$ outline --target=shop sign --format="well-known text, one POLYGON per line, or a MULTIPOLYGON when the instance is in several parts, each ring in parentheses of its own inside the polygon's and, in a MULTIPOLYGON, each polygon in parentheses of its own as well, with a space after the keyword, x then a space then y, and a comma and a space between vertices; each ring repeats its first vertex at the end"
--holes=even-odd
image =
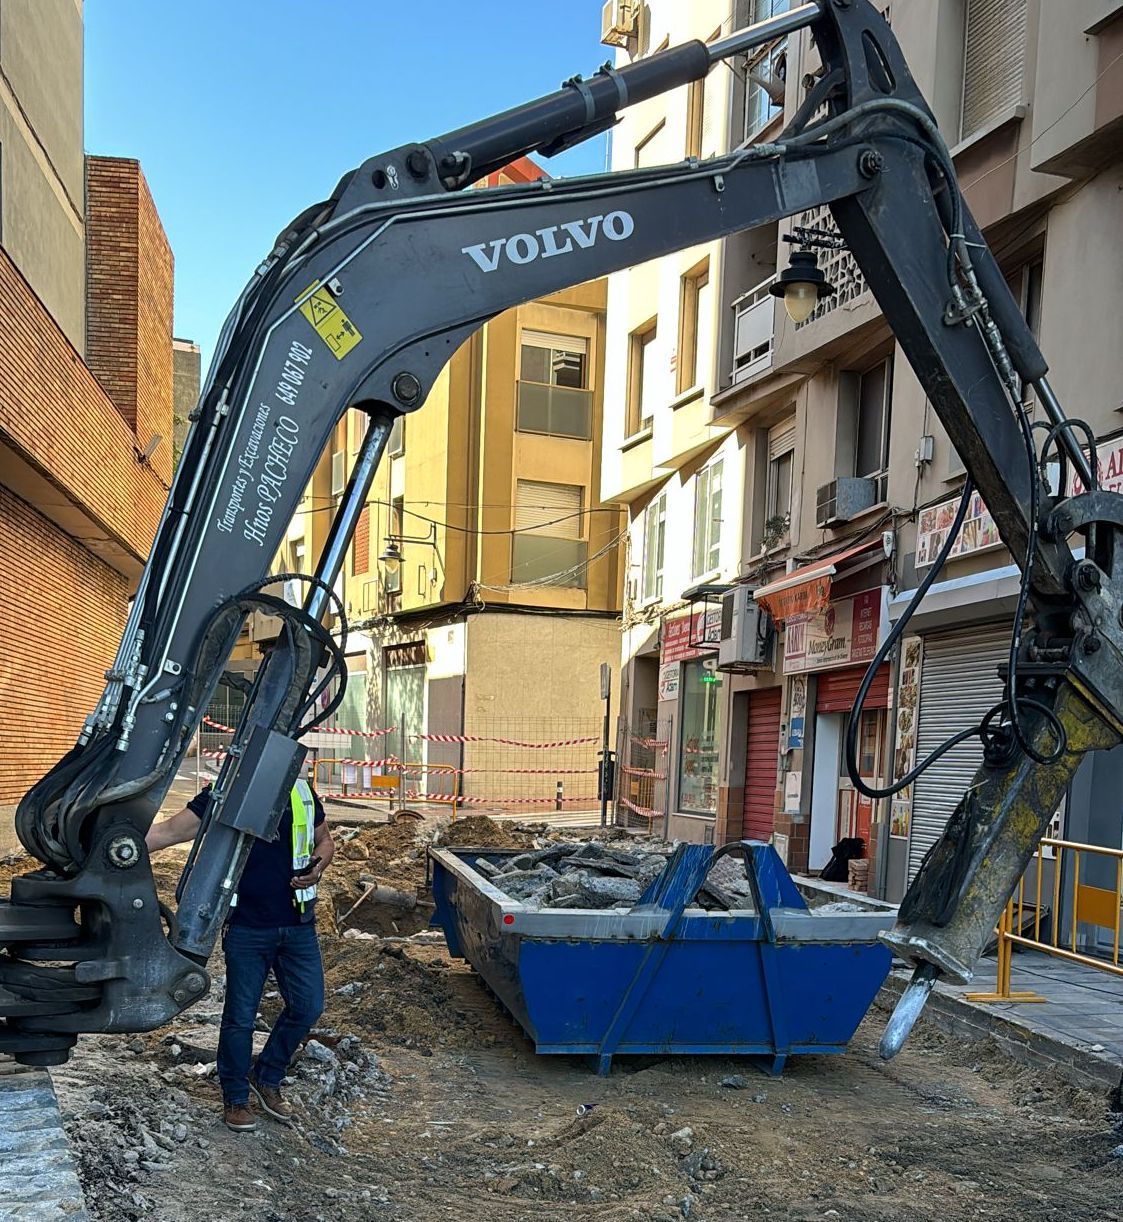
POLYGON ((721 625, 721 606, 710 606, 690 615, 665 620, 662 625, 661 660, 664 664, 689 660, 717 651, 721 625), (697 643, 704 640, 713 643, 700 647, 697 643))
MULTIPOLYGON (((920 636, 909 636, 903 640, 896 712, 896 727, 893 778, 898 781, 912 770, 916 761, 916 742, 921 678, 923 663, 923 642, 920 636)), ((911 814, 911 784, 893 796, 890 815, 890 836, 908 837, 911 814)))
POLYGON ((885 587, 877 587, 851 597, 830 602, 824 611, 816 615, 794 617, 786 622, 784 657, 784 673, 789 674, 807 672, 868 663, 874 658, 881 640, 885 616, 885 587))
MULTIPOLYGON (((1123 436, 1100 443, 1097 449, 1097 469, 1101 487, 1104 491, 1123 492, 1123 436)), ((1070 468, 1069 487, 1069 495, 1078 495, 1086 491, 1082 482, 1070 468)))
MULTIPOLYGON (((953 524, 960 501, 957 497, 922 510, 919 517, 915 564, 917 569, 931 566, 935 561, 953 524)), ((949 559, 976 553, 1001 545, 1001 539, 995 522, 978 492, 973 492, 967 513, 958 537, 949 554, 949 559)))
POLYGON ((659 688, 658 697, 660 701, 666 701, 677 700, 679 691, 680 673, 680 666, 678 662, 662 664, 659 671, 659 688))

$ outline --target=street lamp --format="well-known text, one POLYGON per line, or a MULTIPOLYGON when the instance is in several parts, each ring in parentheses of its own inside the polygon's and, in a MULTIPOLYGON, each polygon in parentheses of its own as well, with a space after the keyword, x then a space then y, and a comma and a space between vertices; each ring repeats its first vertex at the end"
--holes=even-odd
POLYGON ((818 304, 820 300, 835 293, 835 286, 828 282, 824 273, 818 266, 816 253, 812 250, 797 250, 792 252, 789 264, 769 289, 772 295, 783 298, 786 312, 793 323, 798 324, 806 320, 818 304))
POLYGON ((400 545, 408 543, 424 544, 437 549, 437 528, 436 523, 430 523, 428 535, 420 537, 391 534, 386 534, 384 548, 378 559, 391 577, 399 570, 403 558, 400 545))
POLYGON ((382 552, 378 559, 386 569, 389 575, 396 573, 400 567, 402 559, 402 554, 397 542, 392 539, 388 539, 382 552))

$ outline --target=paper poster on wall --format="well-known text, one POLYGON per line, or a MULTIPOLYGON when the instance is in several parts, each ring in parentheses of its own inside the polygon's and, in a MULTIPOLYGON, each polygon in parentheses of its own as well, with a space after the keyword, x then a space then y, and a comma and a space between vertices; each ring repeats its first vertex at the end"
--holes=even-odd
POLYGON ((804 742, 807 693, 807 679, 802 676, 796 676, 791 680, 790 691, 790 707, 787 744, 787 750, 801 750, 804 742))
POLYGON ((659 701, 666 701, 677 700, 679 691, 679 683, 680 667, 678 661, 661 665, 659 672, 659 701))
POLYGON ((799 813, 801 793, 802 772, 794 770, 786 774, 785 785, 784 812, 790 814, 799 813))
MULTIPOLYGON (((916 741, 923 656, 923 639, 918 636, 909 636, 903 640, 896 710, 896 728, 893 776, 896 782, 911 772, 916 760, 916 741)), ((890 816, 890 836, 907 837, 911 818, 911 784, 893 798, 890 816)))
POLYGON ((774 833, 772 839, 772 843, 774 848, 784 865, 788 866, 788 857, 789 837, 786 835, 774 833))

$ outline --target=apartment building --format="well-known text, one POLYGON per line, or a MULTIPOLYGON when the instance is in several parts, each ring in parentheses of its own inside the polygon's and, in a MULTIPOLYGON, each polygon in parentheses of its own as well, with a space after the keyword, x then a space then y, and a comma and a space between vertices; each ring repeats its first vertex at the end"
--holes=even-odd
POLYGON ((43 4, 0 4, 0 352, 0 632, 5 644, 0 676, 0 804, 12 804, 69 748, 100 693, 126 618, 127 600, 139 576, 165 500, 171 472, 172 323, 172 255, 143 176, 136 161, 83 155, 83 29, 80 5, 54 0, 43 4))
MULTIPOLYGON (((668 745, 666 805, 673 834, 701 838, 770 837, 793 870, 820 870, 841 836, 861 836, 870 862, 870 890, 899 899, 980 762, 977 743, 954 750, 892 803, 871 804, 853 790, 842 757, 842 740, 861 676, 946 538, 964 471, 849 253, 841 244, 815 253, 835 292, 798 324, 768 290, 789 259, 794 227, 836 235, 828 209, 819 209, 610 279, 608 398, 621 409, 607 420, 604 496, 628 502, 632 524, 624 665, 632 734, 655 724, 668 745), (684 442, 677 357, 709 342, 697 430, 684 442), (773 648, 734 646, 731 619, 767 610, 775 631, 773 648), (713 321, 695 315, 690 272, 706 258, 713 321), (707 470, 720 462, 723 497, 715 510, 707 470), (724 629, 713 602, 732 583, 724 629), (706 775, 702 804, 693 778, 706 775)), ((966 196, 1052 366, 1051 381, 1071 414, 1087 419, 1101 439, 1101 463, 1109 485, 1123 467, 1119 346, 1110 334, 1123 275, 1119 243, 1123 6, 1102 0, 1057 5, 1038 0, 895 0, 882 6, 949 143, 966 196)), ((876 677, 858 731, 860 774, 877 782, 900 776, 950 733, 975 723, 1001 695, 997 674, 1009 637, 1019 577, 978 497, 947 569, 923 602, 900 652, 876 677)), ((804 97, 804 77, 818 66, 807 32, 773 43, 707 83, 709 151, 774 138, 804 97)), ((620 60, 717 29, 721 6, 650 4, 636 10, 618 5, 620 60)), ((638 164, 649 132, 668 132, 664 161, 689 153, 695 89, 636 109, 614 133, 614 166, 638 164)), ((1059 816, 1070 834, 1119 845, 1119 804, 1091 800, 1119 780, 1115 754, 1088 760, 1059 816)), ((784 0, 737 4, 725 32, 786 9, 784 0)))
MULTIPOLYGON (((359 522, 337 589, 351 627, 345 644, 350 678, 336 725, 355 729, 396 727, 387 752, 435 767, 463 768, 465 744, 420 741, 419 735, 563 738, 601 724, 600 667, 605 662, 618 674, 624 515, 600 498, 604 382, 606 285, 602 279, 505 312, 486 324, 451 358, 420 410, 398 420, 359 522)), ((341 420, 289 531, 281 569, 311 572, 364 436, 369 417, 353 409, 341 420)), ((525 182, 546 176, 539 166, 524 157, 483 186, 525 182)), ((519 786, 529 796, 554 796, 556 778, 524 776, 519 786)), ((486 796, 493 778, 483 770, 464 777, 461 793, 486 796)), ((259 616, 250 626, 255 651, 275 635, 276 623, 259 616)), ((309 744, 336 755, 340 739, 312 735, 309 744)), ((453 774, 432 773, 427 788, 446 793, 453 774)))

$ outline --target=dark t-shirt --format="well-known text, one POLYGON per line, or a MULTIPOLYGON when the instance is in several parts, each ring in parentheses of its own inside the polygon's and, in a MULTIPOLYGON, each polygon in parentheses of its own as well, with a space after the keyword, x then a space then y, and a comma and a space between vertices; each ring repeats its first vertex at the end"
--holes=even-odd
MULTIPOLYGON (((231 909, 229 919, 232 924, 260 928, 269 928, 300 924, 313 918, 314 904, 308 905, 303 916, 293 901, 293 893, 290 883, 292 872, 292 819, 291 806, 286 806, 276 838, 269 842, 256 840, 249 856, 238 887, 236 906, 231 909)), ((205 814, 211 786, 207 785, 186 807, 200 818, 205 814)), ((315 813, 313 826, 318 827, 324 822, 325 815, 321 800, 313 791, 315 813)))

